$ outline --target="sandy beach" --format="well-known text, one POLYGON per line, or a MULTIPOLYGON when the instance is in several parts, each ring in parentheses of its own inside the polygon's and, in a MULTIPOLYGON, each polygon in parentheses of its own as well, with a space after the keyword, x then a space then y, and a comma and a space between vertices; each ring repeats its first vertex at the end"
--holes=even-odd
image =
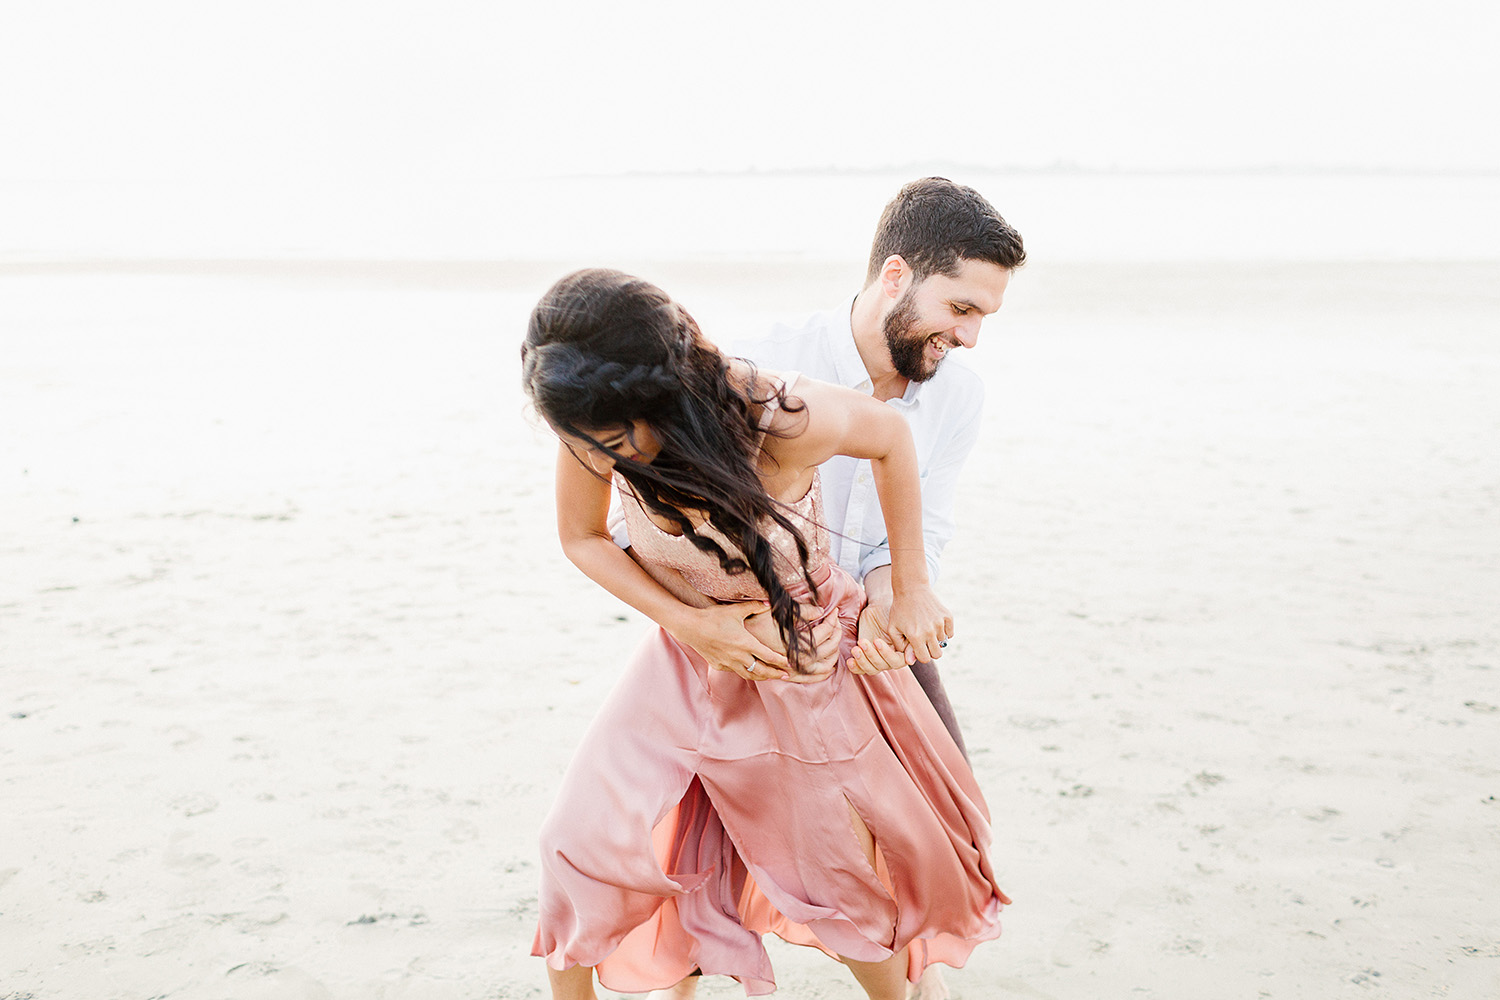
MULTIPOLYGON (((857 290, 860 263, 595 261, 544 263, 0 264, 0 841, 0 1000, 488 1000, 546 996, 542 963, 527 956, 536 916, 535 834, 573 747, 646 623, 567 565, 552 534, 551 438, 523 413, 515 355, 528 309, 572 265, 614 263, 659 281, 722 340, 840 301, 857 290)), ((938 588, 959 622, 943 668, 995 820, 994 865, 1010 896, 1004 936, 946 979, 958 999, 1477 997, 1500 996, 1500 800, 1500 267, 1493 263, 1086 264, 1037 262, 1021 271, 968 363, 987 378, 989 403, 938 588)), ((820 954, 774 945, 781 997, 854 1000, 853 979, 820 954)), ((733 981, 709 981, 704 1000, 742 996, 733 981)))

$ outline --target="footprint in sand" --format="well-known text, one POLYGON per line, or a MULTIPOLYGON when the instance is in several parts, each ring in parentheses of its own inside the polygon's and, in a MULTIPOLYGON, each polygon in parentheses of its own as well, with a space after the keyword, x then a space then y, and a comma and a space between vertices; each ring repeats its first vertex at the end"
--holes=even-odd
POLYGON ((167 868, 183 872, 206 869, 220 862, 219 856, 207 853, 188 853, 182 849, 183 842, 191 838, 191 833, 180 831, 171 836, 165 851, 163 861, 167 868))
POLYGON ((278 968, 264 962, 250 962, 231 968, 225 975, 230 988, 225 1000, 332 1000, 333 994, 322 984, 306 973, 294 967, 278 968))
POLYGON ((1070 922, 1053 944, 1051 960, 1053 964, 1060 967, 1085 966, 1110 949, 1112 929, 1109 921, 1100 917, 1078 918, 1070 922))

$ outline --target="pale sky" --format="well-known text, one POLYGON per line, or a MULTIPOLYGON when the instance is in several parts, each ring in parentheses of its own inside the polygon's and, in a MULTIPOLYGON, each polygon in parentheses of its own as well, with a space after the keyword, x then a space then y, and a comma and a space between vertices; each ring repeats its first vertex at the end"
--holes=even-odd
POLYGON ((1232 5, 1186 0, 1146 4, 1077 0, 1024 3, 656 3, 530 4, 444 0, 417 3, 55 0, 8 6, 0 41, 0 181, 203 179, 241 182, 312 177, 413 181, 632 171, 859 168, 942 161, 991 168, 1073 165, 1095 168, 1298 167, 1500 171, 1500 131, 1492 123, 1500 85, 1500 4, 1485 0, 1416 3, 1284 2, 1232 5))

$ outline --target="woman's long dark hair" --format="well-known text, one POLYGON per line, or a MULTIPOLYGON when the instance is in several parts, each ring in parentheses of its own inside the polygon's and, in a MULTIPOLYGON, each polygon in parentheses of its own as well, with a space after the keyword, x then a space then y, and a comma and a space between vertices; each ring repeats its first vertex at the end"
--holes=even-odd
POLYGON ((787 398, 785 387, 752 378, 752 387, 740 387, 730 378, 728 360, 703 338, 694 319, 655 285, 616 271, 590 268, 557 281, 533 310, 522 350, 523 385, 532 403, 554 429, 587 441, 615 460, 615 468, 647 508, 678 527, 697 549, 713 554, 727 574, 751 571, 767 595, 794 671, 812 644, 798 630, 797 604, 777 577, 772 548, 760 526, 769 520, 785 529, 795 542, 804 578, 816 594, 807 565, 809 555, 805 538, 763 487, 755 467, 760 434, 753 407, 775 403, 793 413, 802 405, 787 398), (662 448, 650 462, 633 461, 598 443, 597 432, 627 426, 638 419, 650 426, 662 448), (714 540, 696 531, 685 511, 698 511, 744 554, 733 556, 714 540))

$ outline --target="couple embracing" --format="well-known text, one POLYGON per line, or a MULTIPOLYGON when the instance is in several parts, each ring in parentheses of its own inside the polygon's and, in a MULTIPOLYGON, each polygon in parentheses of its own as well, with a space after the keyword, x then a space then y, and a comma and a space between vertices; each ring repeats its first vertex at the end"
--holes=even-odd
POLYGON ((734 976, 752 996, 775 989, 763 933, 819 948, 845 963, 872 1000, 900 1000, 935 962, 961 966, 978 942, 996 937, 1004 903, 988 859, 989 817, 935 666, 955 623, 933 589, 942 547, 952 535, 956 477, 977 436, 983 390, 977 376, 946 356, 976 343, 982 318, 999 310, 1011 273, 1025 261, 1021 238, 977 192, 938 177, 907 184, 881 214, 864 287, 850 302, 760 342, 720 351, 676 302, 651 284, 615 271, 587 270, 561 279, 534 308, 522 350, 523 382, 531 402, 558 436, 557 521, 565 554, 589 577, 657 623, 582 739, 542 833, 541 921, 532 952, 546 958, 553 998, 592 998, 594 977, 613 990, 691 995, 698 974, 734 976))

